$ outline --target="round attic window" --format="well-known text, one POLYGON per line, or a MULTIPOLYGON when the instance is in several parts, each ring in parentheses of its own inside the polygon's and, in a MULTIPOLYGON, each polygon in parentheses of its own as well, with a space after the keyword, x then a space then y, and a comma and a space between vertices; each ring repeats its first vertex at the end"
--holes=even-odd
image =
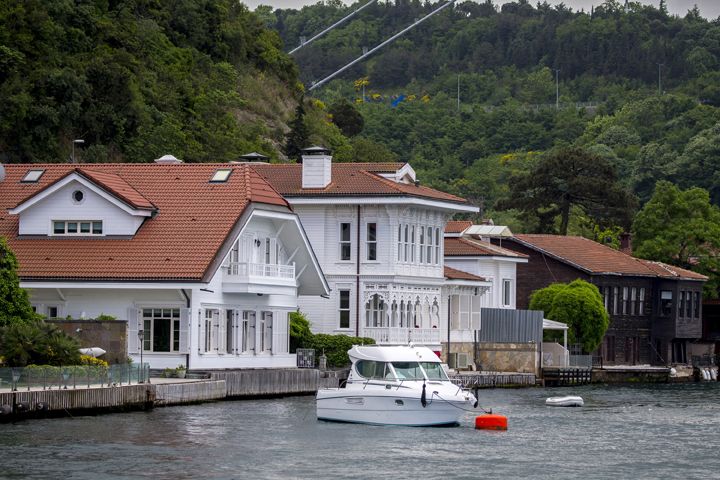
POLYGON ((72 197, 75 203, 80 203, 82 202, 84 198, 84 194, 82 191, 78 190, 77 190, 73 192, 72 197))

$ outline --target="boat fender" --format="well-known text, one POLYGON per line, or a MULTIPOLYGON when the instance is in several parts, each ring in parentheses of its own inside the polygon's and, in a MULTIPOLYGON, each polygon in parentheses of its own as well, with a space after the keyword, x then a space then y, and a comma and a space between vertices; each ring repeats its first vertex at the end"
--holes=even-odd
POLYGON ((473 408, 477 408, 478 404, 479 404, 479 400, 475 399, 477 400, 474 403, 473 408))
POLYGON ((508 421, 506 416, 495 414, 484 414, 476 417, 475 422, 475 428, 485 430, 507 430, 508 421))
POLYGON ((427 405, 426 394, 426 386, 424 382, 423 384, 421 398, 421 403, 424 409, 427 405))

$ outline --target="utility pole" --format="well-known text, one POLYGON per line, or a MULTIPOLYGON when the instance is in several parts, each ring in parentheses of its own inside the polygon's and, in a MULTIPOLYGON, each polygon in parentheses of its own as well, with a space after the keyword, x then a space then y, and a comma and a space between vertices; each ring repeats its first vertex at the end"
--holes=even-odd
POLYGON ((658 63, 658 94, 661 95, 662 95, 662 84, 661 73, 661 69, 664 65, 664 63, 658 63))
POLYGON ((84 140, 82 139, 74 139, 72 142, 72 154, 71 159, 72 163, 76 163, 75 152, 75 145, 77 144, 79 145, 84 144, 84 140))

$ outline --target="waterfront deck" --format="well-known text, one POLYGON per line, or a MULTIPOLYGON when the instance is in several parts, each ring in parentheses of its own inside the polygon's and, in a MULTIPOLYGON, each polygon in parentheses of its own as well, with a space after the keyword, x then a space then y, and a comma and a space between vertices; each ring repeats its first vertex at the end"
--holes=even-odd
POLYGON ((535 386, 537 383, 536 375, 529 373, 501 372, 473 372, 469 373, 458 373, 450 375, 451 382, 469 389, 482 388, 503 388, 535 386))

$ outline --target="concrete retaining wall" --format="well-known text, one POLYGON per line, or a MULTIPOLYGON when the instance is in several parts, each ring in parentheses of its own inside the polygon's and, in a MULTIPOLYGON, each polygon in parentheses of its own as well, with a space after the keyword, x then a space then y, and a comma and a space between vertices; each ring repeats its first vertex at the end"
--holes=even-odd
POLYGON ((155 386, 155 406, 175 405, 207 401, 220 400, 226 398, 227 394, 227 388, 225 380, 218 380, 216 381, 206 381, 189 383, 169 384, 161 384, 155 386))
POLYGON ((248 369, 244 370, 224 371, 209 371, 212 380, 225 380, 227 387, 227 397, 236 397, 274 396, 315 393, 321 384, 319 371, 314 369, 248 369))

